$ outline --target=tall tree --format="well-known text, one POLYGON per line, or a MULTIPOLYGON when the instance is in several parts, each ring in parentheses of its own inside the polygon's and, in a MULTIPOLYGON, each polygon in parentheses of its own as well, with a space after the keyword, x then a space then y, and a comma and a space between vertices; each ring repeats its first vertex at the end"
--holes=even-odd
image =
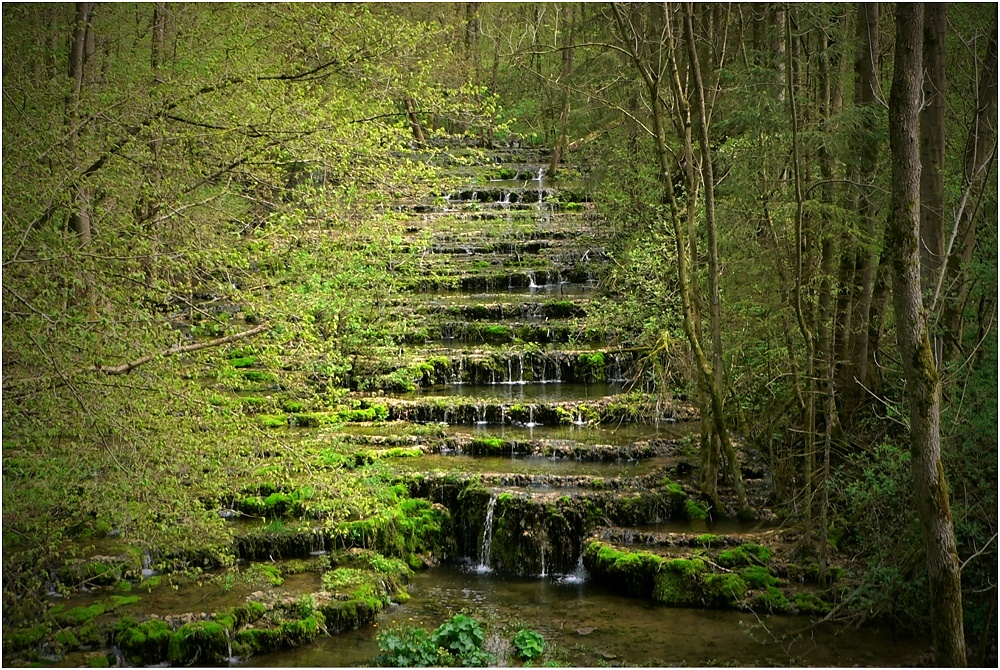
POLYGON ((947 19, 947 3, 927 3, 925 7, 923 46, 923 66, 925 73, 923 88, 923 105, 920 114, 920 145, 921 167, 920 187, 921 203, 921 267, 922 287, 925 292, 932 287, 939 270, 945 259, 944 214, 945 118, 946 87, 947 83, 945 42, 947 19))
POLYGON ((919 149, 924 11, 922 4, 901 4, 897 6, 895 58, 889 108, 892 192, 886 246, 891 272, 897 339, 902 359, 910 412, 910 447, 915 498, 924 544, 926 568, 930 588, 931 620, 936 664, 946 667, 963 667, 967 664, 963 626, 961 577, 945 473, 940 460, 940 419, 941 385, 932 352, 921 292, 920 211, 920 180, 921 166, 919 149))

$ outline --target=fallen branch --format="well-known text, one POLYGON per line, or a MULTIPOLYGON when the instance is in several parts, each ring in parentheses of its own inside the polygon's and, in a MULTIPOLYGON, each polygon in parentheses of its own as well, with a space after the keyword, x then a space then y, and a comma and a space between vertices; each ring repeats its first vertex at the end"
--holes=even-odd
POLYGON ((80 372, 96 372, 109 375, 118 375, 125 374, 139 366, 152 360, 157 356, 168 357, 176 354, 185 353, 222 345, 258 334, 268 328, 268 324, 262 324, 251 329, 238 333, 213 340, 189 345, 171 347, 157 354, 146 355, 135 360, 121 365, 110 367, 96 365, 85 368, 80 372))

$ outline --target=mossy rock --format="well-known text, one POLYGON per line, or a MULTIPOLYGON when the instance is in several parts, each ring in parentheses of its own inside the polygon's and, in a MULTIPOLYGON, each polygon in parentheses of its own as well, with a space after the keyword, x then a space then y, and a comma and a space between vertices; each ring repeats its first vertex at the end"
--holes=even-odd
POLYGON ((685 510, 688 520, 706 520, 708 517, 708 511, 707 507, 693 499, 689 498, 685 501, 685 510))
POLYGON ((769 561, 772 554, 771 550, 767 547, 751 543, 746 543, 737 547, 721 551, 718 556, 718 563, 723 566, 731 568, 734 567, 754 565, 764 565, 769 561))
POLYGON ((747 584, 739 575, 732 573, 724 573, 722 574, 707 574, 703 576, 704 596, 706 605, 714 607, 735 607, 746 597, 747 584))
POLYGON ((183 626, 169 638, 168 649, 168 659, 172 665, 219 665, 227 662, 229 655, 229 644, 228 631, 221 623, 209 621, 191 622, 183 626))
POLYGON ((78 626, 86 623, 102 614, 108 609, 103 602, 98 602, 86 607, 75 607, 65 612, 60 605, 52 608, 49 611, 57 623, 63 626, 78 626))
POLYGON ((745 580, 750 587, 756 589, 774 586, 778 583, 778 579, 770 574, 766 567, 762 566, 751 566, 743 568, 739 572, 740 576, 745 580))
POLYGON ((706 569, 705 563, 697 559, 675 559, 664 562, 660 571, 655 576, 653 594, 653 600, 658 603, 675 606, 695 606, 701 603, 701 583, 699 577, 706 569))
POLYGON ((44 640, 49 630, 49 625, 44 623, 33 627, 27 628, 16 628, 4 631, 4 645, 15 651, 17 651, 37 646, 44 640))
POLYGON ((795 605, 799 612, 803 614, 827 615, 831 610, 832 606, 821 598, 812 593, 806 592, 795 593, 794 599, 795 605))
POLYGON ((129 663, 136 666, 149 666, 160 662, 168 657, 168 647, 172 634, 170 627, 164 620, 150 619, 138 625, 117 630, 114 637, 115 642, 129 663))
POLYGON ((786 613, 791 611, 791 604, 782 592, 774 586, 767 586, 765 590, 754 598, 753 605, 755 609, 761 609, 773 613, 786 613))

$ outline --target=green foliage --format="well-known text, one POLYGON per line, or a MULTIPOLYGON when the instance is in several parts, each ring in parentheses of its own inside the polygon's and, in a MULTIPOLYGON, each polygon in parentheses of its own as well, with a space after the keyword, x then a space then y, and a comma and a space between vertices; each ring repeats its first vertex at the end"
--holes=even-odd
POLYGON ((436 647, 443 648, 461 661, 462 665, 471 666, 479 666, 488 664, 489 657, 481 650, 485 639, 485 633, 477 620, 462 614, 456 614, 453 618, 440 626, 431 636, 431 643, 436 647))
POLYGON ((429 635, 421 629, 407 628, 383 631, 378 637, 379 647, 382 652, 375 660, 380 665, 394 667, 412 667, 455 666, 476 667, 488 665, 493 658, 482 649, 486 636, 479 622, 463 614, 456 614, 452 619, 444 623, 429 635))
POLYGON ((450 659, 447 654, 441 653, 431 641, 430 636, 426 631, 418 628, 406 628, 397 630, 386 630, 381 632, 378 637, 379 648, 382 652, 375 659, 377 665, 385 667, 429 667, 447 665, 450 659))
POLYGON ((545 644, 543 636, 535 631, 527 629, 520 629, 513 639, 512 643, 516 650, 519 657, 525 660, 531 660, 545 652, 545 644))

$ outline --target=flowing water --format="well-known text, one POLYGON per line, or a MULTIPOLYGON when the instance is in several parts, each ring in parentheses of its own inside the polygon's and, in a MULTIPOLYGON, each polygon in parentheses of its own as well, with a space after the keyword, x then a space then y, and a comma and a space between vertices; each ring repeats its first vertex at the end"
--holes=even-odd
POLYGON ((459 384, 438 385, 419 388, 415 391, 396 395, 397 398, 414 399, 426 396, 476 398, 524 401, 549 402, 592 400, 624 392, 626 389, 623 383, 599 382, 589 384, 549 382, 523 382, 515 378, 513 381, 499 381, 495 384, 481 385, 459 384))
POLYGON ((254 658, 254 666, 315 666, 336 667, 374 665, 378 631, 395 626, 418 626, 430 631, 462 611, 485 622, 510 622, 539 631, 555 649, 554 657, 569 666, 590 667, 601 665, 707 666, 712 665, 758 666, 762 665, 863 666, 910 666, 923 649, 923 642, 891 635, 873 628, 849 630, 828 624, 812 628, 807 617, 757 616, 748 612, 658 607, 618 595, 591 582, 579 583, 557 576, 544 579, 518 578, 478 572, 473 566, 430 568, 415 575, 409 589, 412 599, 383 613, 377 628, 347 632, 330 638, 321 637, 309 646, 254 658))

